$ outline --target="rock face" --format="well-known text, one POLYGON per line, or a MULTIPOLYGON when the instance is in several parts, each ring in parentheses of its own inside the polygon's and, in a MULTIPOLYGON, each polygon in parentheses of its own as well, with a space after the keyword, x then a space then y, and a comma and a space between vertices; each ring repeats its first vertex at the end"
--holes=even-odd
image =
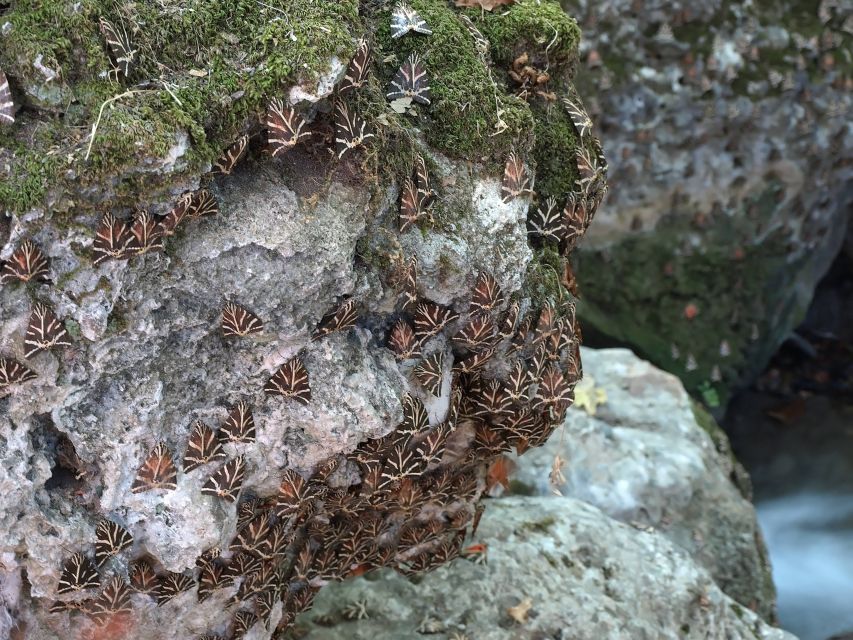
MULTIPOLYGON (((0 325, 0 636, 44 640, 58 637, 179 639, 208 633, 257 639, 282 636, 324 583, 382 565, 415 575, 457 554, 476 512, 489 461, 500 452, 540 444, 562 420, 580 371, 573 298, 558 277, 569 249, 529 244, 526 223, 534 181, 540 198, 569 198, 580 175, 600 194, 607 170, 580 169, 575 153, 598 145, 546 97, 522 93, 505 71, 521 55, 538 69, 548 68, 548 92, 572 96, 579 30, 557 3, 522 0, 500 15, 456 10, 443 0, 414 0, 411 4, 433 33, 391 37, 392 7, 380 3, 292 1, 283 4, 198 2, 191 13, 163 4, 116 5, 107 0, 39 6, 18 3, 2 10, 0 66, 10 77, 15 121, 1 128, 0 325), (388 84, 411 53, 427 59, 432 101, 400 112, 385 99, 388 84), (225 455, 198 471, 182 465, 195 420, 217 427, 225 455), (298 355, 310 381, 310 402, 264 393, 271 375, 298 355), (224 336, 220 321, 226 300, 242 305, 263 320, 263 330, 240 338, 224 336), (269 117, 278 99, 291 122, 302 117, 308 137, 277 157, 271 139, 287 127, 269 117), (29 351, 47 329, 33 320, 37 302, 52 309, 69 345, 29 351), (108 558, 94 545, 102 517, 127 529, 134 541, 108 558), (363 36, 374 54, 361 87, 343 95, 340 86, 363 36), (388 345, 392 325, 414 323, 420 357, 404 357, 388 345), (417 224, 400 228, 401 192, 417 177, 417 224), (516 359, 531 373, 511 402, 503 385, 516 359), (325 315, 348 300, 358 316, 338 326, 325 315), (234 411, 243 403, 253 412, 254 436, 236 437, 249 424, 234 411), (132 65, 119 74, 116 46, 133 48, 132 65), (34 272, 29 252, 30 241, 45 255, 44 273, 34 272), (172 227, 187 192, 192 215, 172 227), (205 192, 217 202, 217 214, 200 213, 205 192), (15 361, 33 372, 33 379, 13 378, 15 361), (95 264, 108 248, 119 257, 95 264), (364 144, 355 144, 356 131, 369 131, 364 144), (502 180, 509 157, 516 174, 502 180), (203 600, 198 583, 214 592, 203 600)), ((581 235, 595 212, 582 208, 581 235)))
POLYGON ((414 640, 432 632, 438 637, 486 640, 531 640, 541 638, 571 638, 579 640, 618 640, 626 637, 638 640, 728 638, 732 640, 794 640, 794 636, 766 624, 755 614, 723 594, 706 571, 692 561, 687 553, 658 533, 642 532, 612 519, 593 506, 570 498, 514 497, 490 502, 477 536, 488 544, 488 562, 480 563, 460 559, 429 574, 416 584, 386 572, 330 587, 319 596, 314 610, 298 621, 307 639, 414 640))
POLYGON ((727 595, 769 620, 774 620, 775 595, 769 564, 752 504, 749 479, 732 455, 726 437, 710 416, 694 405, 679 380, 622 349, 583 350, 585 380, 576 390, 576 405, 570 411, 563 428, 547 444, 520 457, 511 490, 546 496, 555 492, 594 505, 610 517, 633 526, 652 528, 682 549, 709 573, 727 595), (556 456, 563 460, 562 480, 553 481, 551 472, 556 456))
POLYGON ((841 246, 851 198, 851 44, 853 40, 853 17, 847 4, 830 0, 817 2, 743 3, 611 0, 605 1, 565 0, 563 5, 578 18, 584 31, 579 88, 601 128, 612 170, 611 192, 575 263, 583 299, 580 311, 588 326, 632 346, 656 364, 679 375, 691 391, 703 393, 709 405, 725 405, 729 390, 748 382, 762 370, 783 339, 802 320, 816 285, 841 246))

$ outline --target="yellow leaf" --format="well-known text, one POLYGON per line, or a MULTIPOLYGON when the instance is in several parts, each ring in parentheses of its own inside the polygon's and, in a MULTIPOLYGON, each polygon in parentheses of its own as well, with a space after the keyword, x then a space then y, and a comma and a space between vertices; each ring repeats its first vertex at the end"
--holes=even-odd
POLYGON ((599 405, 606 403, 607 397, 605 390, 595 386, 595 380, 590 376, 585 376, 577 385, 574 390, 574 406, 583 409, 589 415, 595 415, 599 405))

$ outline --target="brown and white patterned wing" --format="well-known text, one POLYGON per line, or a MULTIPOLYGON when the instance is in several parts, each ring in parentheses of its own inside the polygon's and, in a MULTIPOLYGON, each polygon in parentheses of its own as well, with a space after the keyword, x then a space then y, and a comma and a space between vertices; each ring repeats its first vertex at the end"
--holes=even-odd
POLYGON ((220 441, 213 429, 200 420, 196 420, 188 441, 183 463, 185 474, 215 460, 223 459, 225 454, 220 441))
POLYGON ((201 489, 202 493, 219 497, 229 502, 234 502, 241 488, 245 471, 245 462, 243 456, 239 456, 228 462, 221 468, 209 477, 201 489))
POLYGON ((241 136, 227 148, 223 152, 213 165, 212 171, 221 175, 229 175, 233 170, 236 165, 243 156, 246 150, 249 139, 248 135, 241 136))
POLYGON ((225 441, 237 444, 255 442, 256 438, 256 429, 253 414, 250 406, 245 401, 240 401, 230 410, 227 418, 219 430, 221 438, 225 441))
POLYGON ((293 399, 306 406, 311 400, 311 391, 308 373, 301 358, 294 357, 281 366, 266 384, 264 389, 267 394, 278 395, 293 399))
POLYGON ((108 519, 102 519, 96 528, 95 557, 95 561, 99 567, 109 558, 119 553, 128 547, 133 543, 133 538, 129 531, 120 525, 108 519))
POLYGON ((515 152, 511 152, 507 160, 505 167, 501 190, 503 202, 508 203, 511 199, 525 195, 532 195, 532 187, 529 175, 523 161, 515 152))
POLYGON ((10 358, 0 357, 0 391, 14 384, 20 384, 36 378, 36 373, 16 360, 10 358))
POLYGON ((27 349, 24 356, 28 359, 40 351, 50 349, 57 346, 72 346, 64 325, 47 305, 36 303, 32 309, 25 338, 25 345, 27 349))
POLYGON ((174 464, 171 453, 163 442, 159 442, 148 455, 138 470, 136 478, 131 489, 133 493, 137 493, 155 489, 173 490, 177 488, 177 470, 174 464))
POLYGON ((290 106, 285 106, 281 100, 276 98, 271 101, 267 110, 266 122, 268 133, 268 144, 271 155, 275 157, 288 151, 296 146, 300 141, 311 136, 311 132, 303 129, 307 126, 305 119, 290 106))
POLYGON ((3 263, 0 269, 0 285, 16 279, 23 282, 47 280, 49 272, 49 262, 39 247, 27 238, 20 244, 7 261, 3 263))
POLYGON ((1 68, 0 71, 0 125, 9 124, 13 124, 15 120, 14 115, 14 105, 7 77, 1 68))
POLYGON ((257 315, 245 308, 232 302, 227 302, 223 309, 221 327, 224 336, 227 337, 235 336, 242 337, 263 331, 263 323, 257 315))
POLYGON ((366 83, 371 62, 372 56, 369 44, 366 39, 362 38, 359 42, 358 47, 354 56, 347 68, 346 74, 338 88, 339 95, 343 95, 355 89, 361 88, 366 83))

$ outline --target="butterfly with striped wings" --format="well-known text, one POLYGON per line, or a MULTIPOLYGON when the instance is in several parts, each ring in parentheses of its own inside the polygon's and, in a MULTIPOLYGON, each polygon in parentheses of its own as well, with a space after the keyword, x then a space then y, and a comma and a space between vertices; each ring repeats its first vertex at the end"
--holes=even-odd
POLYGON ((547 241, 560 242, 564 236, 565 232, 565 228, 562 214, 554 197, 550 197, 541 203, 535 212, 528 215, 527 226, 529 236, 536 239, 547 241))
POLYGON ((201 218, 218 214, 219 210, 218 202, 208 189, 200 189, 193 193, 187 215, 192 218, 201 218))
POLYGON ((476 282, 472 293, 471 306, 474 311, 485 312, 489 312, 497 307, 502 305, 504 301, 501 288, 494 277, 490 274, 485 272, 480 272, 476 282))
POLYGON ((96 231, 96 236, 93 244, 92 251, 94 257, 93 264, 98 265, 107 260, 115 260, 126 259, 131 257, 130 244, 133 239, 129 226, 125 221, 117 219, 111 212, 107 212, 102 217, 96 231))
POLYGON ((402 98, 408 98, 417 103, 427 106, 431 104, 430 87, 428 75, 418 54, 412 53, 399 69, 392 80, 386 93, 386 99, 392 101, 402 98))
POLYGON ((116 523, 105 518, 101 520, 96 528, 95 557, 96 564, 100 567, 111 557, 116 555, 125 549, 131 546, 133 542, 133 537, 127 529, 116 523))
POLYGON ((14 114, 15 112, 14 104, 7 77, 1 68, 0 71, 0 125, 4 124, 9 125, 13 124, 15 120, 14 114))
POLYGON ((417 256, 412 255, 410 258, 397 285, 400 289, 400 305, 403 310, 409 311, 414 309, 418 299, 417 278, 419 263, 417 256))
POLYGON ((355 113, 351 113, 347 105, 342 101, 337 101, 335 117, 335 136, 337 156, 339 161, 363 145, 368 140, 376 136, 366 121, 355 113))
POLYGON ((100 578, 97 569, 91 560, 82 553, 78 552, 74 554, 64 563, 63 568, 56 591, 57 594, 72 593, 100 587, 100 578))
POLYGON ((406 360, 420 357, 421 353, 421 343, 417 338, 414 330, 411 324, 406 320, 401 318, 393 326, 388 339, 388 345, 394 352, 396 357, 401 360, 406 360))
POLYGON ((319 496, 317 486, 307 481, 295 471, 287 468, 283 473, 277 496, 275 508, 275 515, 279 518, 286 519, 294 516, 310 502, 319 496))
POLYGON ((591 119, 583 105, 579 99, 575 99, 568 97, 564 97, 562 101, 565 108, 579 136, 586 137, 591 133, 593 124, 591 119))
POLYGON ((104 626, 118 618, 123 618, 131 615, 133 610, 130 598, 130 590, 127 584, 120 576, 115 575, 107 584, 103 591, 92 603, 88 613, 97 626, 104 626))
POLYGON ((158 229, 161 236, 165 237, 169 237, 175 234, 178 226, 182 223, 185 218, 190 216, 190 212, 193 201, 193 193, 187 192, 179 197, 177 201, 167 214, 158 221, 158 229))
POLYGON ((291 398, 304 405, 310 404, 311 398, 311 391, 308 373, 301 358, 296 356, 284 363, 269 380, 265 386, 264 390, 267 394, 280 395, 286 398, 291 398))
POLYGON ((241 488, 245 472, 245 461, 242 455, 229 461, 218 470, 210 476, 203 486, 201 490, 203 494, 219 497, 228 502, 234 502, 241 488))
POLYGON ((522 196, 529 196, 533 194, 530 178, 527 170, 522 160, 515 152, 511 152, 508 158, 505 166, 501 189, 502 201, 506 203, 515 198, 522 196))
POLYGON ((431 35, 432 31, 418 13, 404 3, 399 3, 392 12, 391 23, 391 31, 392 38, 397 39, 402 37, 411 32, 418 33, 425 35, 431 35))
POLYGON ((38 377, 34 371, 28 367, 13 359, 0 356, 0 391, 14 384, 20 384, 34 379, 38 377))
POLYGON ((25 353, 25 358, 30 358, 38 352, 58 346, 72 346, 64 325, 56 316, 51 308, 41 303, 36 303, 32 309, 24 343, 28 349, 25 353))
POLYGON ((199 602, 204 602, 215 591, 226 586, 226 581, 223 576, 223 565, 217 562, 210 562, 202 567, 199 576, 197 596, 199 602))
POLYGON ((414 323, 416 334, 420 340, 424 340, 441 332, 445 326, 459 318, 459 314, 452 310, 451 308, 442 306, 430 301, 424 301, 417 306, 414 315, 414 323))
POLYGON ((354 326, 358 319, 357 299, 351 297, 346 299, 335 308, 324 315, 317 327, 312 336, 312 341, 318 340, 334 332, 345 330, 354 326))
POLYGON ((49 273, 49 262, 39 247, 29 239, 25 239, 11 255, 7 261, 3 262, 0 268, 0 284, 5 284, 13 280, 24 282, 37 281, 47 281, 49 273))
POLYGON ((113 66, 112 73, 118 81, 119 74, 128 79, 136 59, 137 50, 133 46, 129 36, 124 26, 118 27, 102 16, 99 21, 101 32, 105 39, 110 53, 110 60, 113 66))
POLYGON ((188 473, 208 463, 226 458, 221 442, 214 431, 210 427, 200 420, 196 420, 189 438, 183 462, 184 472, 188 473))
POLYGON ((128 251, 133 255, 138 256, 154 251, 160 251, 164 250, 162 231, 154 217, 148 211, 142 210, 136 212, 133 221, 130 226, 131 239, 128 245, 128 251))
POLYGON ((359 42, 355 55, 348 65, 345 76, 338 88, 338 95, 344 95, 356 89, 363 87, 367 81, 370 65, 372 60, 372 56, 368 41, 363 37, 359 42))
POLYGON ((245 308, 230 301, 224 305, 222 312, 221 329, 224 337, 230 337, 234 336, 243 337, 263 331, 263 323, 257 315, 245 308))
POLYGON ((256 438, 256 429, 251 407, 245 401, 240 401, 230 409, 228 416, 219 430, 219 436, 223 443, 229 442, 234 444, 249 443, 255 442, 256 438))
POLYGON ((159 579, 151 565, 146 559, 138 559, 131 563, 130 567, 128 572, 131 586, 134 590, 141 593, 152 594, 156 592, 159 584, 159 579))
POLYGON ((294 148, 302 139, 308 138, 312 135, 310 131, 303 130, 307 125, 305 120, 292 106, 285 106, 280 99, 274 98, 267 107, 266 123, 268 134, 268 147, 273 158, 294 148))
POLYGON ((494 323, 490 315, 486 313, 478 312, 472 314, 467 322, 452 338, 454 344, 469 350, 474 351, 490 347, 494 341, 495 331, 494 323))
POLYGON ((432 395, 437 397, 441 395, 441 391, 444 363, 444 351, 439 351, 421 361, 414 369, 414 376, 423 387, 432 395))
POLYGON ((177 471, 170 452, 164 442, 159 442, 150 452, 139 468, 131 490, 134 494, 156 489, 173 490, 177 489, 177 471))
POLYGON ((248 145, 249 135, 243 135, 225 149, 217 160, 213 164, 212 172, 223 176, 230 175, 236 165, 243 156, 248 145))

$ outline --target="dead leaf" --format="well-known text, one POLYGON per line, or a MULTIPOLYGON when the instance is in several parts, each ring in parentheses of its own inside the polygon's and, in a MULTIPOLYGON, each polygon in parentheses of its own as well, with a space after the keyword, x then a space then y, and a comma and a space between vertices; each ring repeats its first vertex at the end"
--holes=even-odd
POLYGON ((525 624, 529 613, 533 606, 532 598, 526 597, 521 603, 513 607, 508 607, 507 612, 512 619, 519 624, 525 624))
POLYGON ((509 475, 514 471, 517 466, 515 462, 503 454, 495 460, 489 468, 487 476, 487 491, 489 492, 498 485, 501 485, 505 490, 509 490, 509 475))
POLYGON ((605 390, 595 386, 594 378, 590 376, 585 376, 576 386, 574 392, 575 395, 574 406, 585 410, 588 415, 594 416, 599 405, 606 403, 607 397, 605 390))
POLYGON ((203 70, 194 69, 190 69, 188 73, 192 76, 195 77, 206 77, 208 74, 208 72, 203 70))
POLYGON ((490 11, 499 6, 508 5, 513 4, 515 0, 456 0, 454 4, 458 7, 475 7, 490 11))
POLYGON ((397 113, 401 114, 405 113, 409 110, 412 105, 412 98, 408 96, 404 97, 393 100, 390 104, 391 109, 397 113))

